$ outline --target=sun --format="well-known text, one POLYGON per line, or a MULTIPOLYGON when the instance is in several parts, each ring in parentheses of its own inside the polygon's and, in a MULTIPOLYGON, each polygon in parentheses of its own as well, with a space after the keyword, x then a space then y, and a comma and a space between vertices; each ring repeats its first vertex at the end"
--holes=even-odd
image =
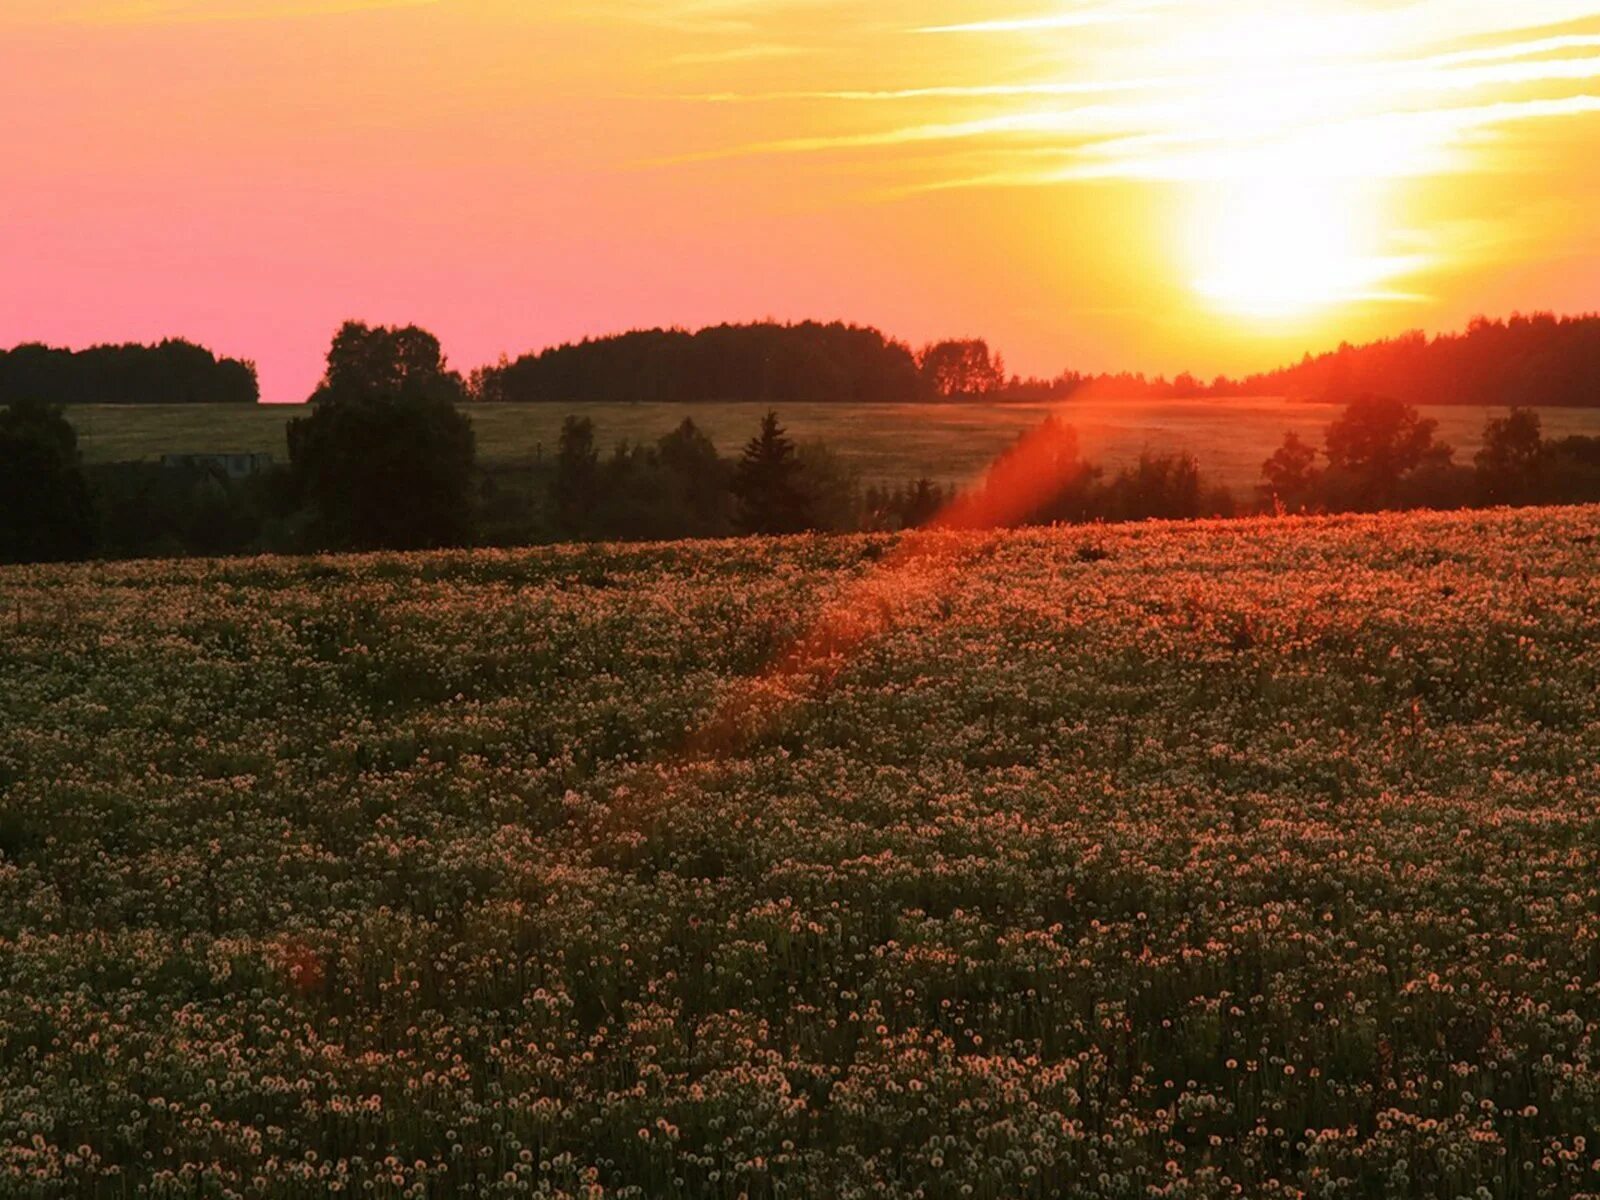
POLYGON ((1260 320, 1293 321, 1359 304, 1414 298, 1401 284, 1427 265, 1420 255, 1397 253, 1393 248, 1403 233, 1395 199, 1400 181, 1441 165, 1437 122, 1425 111, 1407 111, 1394 81, 1384 82, 1382 26, 1358 20, 1350 5, 1312 1, 1295 7, 1247 2, 1221 9, 1218 21, 1175 32, 1172 44, 1160 50, 1162 69, 1199 68, 1203 82, 1184 101, 1161 107, 1154 144, 1163 148, 1157 172, 1181 184, 1182 253, 1190 286, 1217 312, 1260 320))
POLYGON ((1261 319, 1298 319, 1358 302, 1404 299, 1393 282, 1416 264, 1411 258, 1382 253, 1381 203, 1367 191, 1326 179, 1248 179, 1200 191, 1192 197, 1188 236, 1192 287, 1211 304, 1227 313, 1261 319))

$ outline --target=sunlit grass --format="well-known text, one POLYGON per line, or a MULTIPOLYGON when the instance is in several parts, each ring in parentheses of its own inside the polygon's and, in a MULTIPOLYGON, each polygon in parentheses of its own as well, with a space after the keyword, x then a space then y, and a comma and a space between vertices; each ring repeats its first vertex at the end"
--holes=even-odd
MULTIPOLYGON (((1260 480, 1260 467, 1290 429, 1316 444, 1339 410, 1334 405, 1285 402, 1270 398, 1220 398, 1202 401, 1070 401, 1059 411, 1077 428, 1089 456, 1114 469, 1132 464, 1145 448, 1193 452, 1207 478, 1247 498, 1260 480)), ((897 484, 920 477, 951 482, 973 479, 1018 437, 1037 425, 1054 406, 1038 404, 845 405, 819 403, 784 405, 779 414, 796 439, 825 442, 868 482, 897 484)), ((689 415, 711 437, 723 455, 734 456, 756 429, 766 404, 722 403, 700 405, 617 403, 580 405, 484 405, 471 407, 480 461, 495 467, 517 466, 552 454, 566 415, 593 419, 598 445, 607 450, 619 440, 654 442, 689 415)), ((158 460, 164 453, 269 452, 281 463, 288 458, 283 426, 298 410, 276 406, 83 406, 67 410, 89 463, 135 459, 158 460)), ((1479 446, 1485 420, 1505 411, 1474 406, 1439 406, 1427 410, 1464 463, 1479 446)), ((1547 408, 1539 410, 1547 437, 1600 434, 1600 409, 1547 408)))

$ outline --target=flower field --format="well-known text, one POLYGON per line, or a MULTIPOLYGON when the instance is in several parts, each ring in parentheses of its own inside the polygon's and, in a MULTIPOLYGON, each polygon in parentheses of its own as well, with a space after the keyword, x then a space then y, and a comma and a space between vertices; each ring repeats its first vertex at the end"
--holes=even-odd
POLYGON ((1600 509, 1575 508, 933 535, 939 555, 897 559, 893 537, 3 569, 0 591, 0 1196, 1125 1197, 1600 1196, 1600 509), (818 612, 855 623, 850 637, 815 638, 818 612), (806 638, 815 652, 777 673, 785 649, 806 638))

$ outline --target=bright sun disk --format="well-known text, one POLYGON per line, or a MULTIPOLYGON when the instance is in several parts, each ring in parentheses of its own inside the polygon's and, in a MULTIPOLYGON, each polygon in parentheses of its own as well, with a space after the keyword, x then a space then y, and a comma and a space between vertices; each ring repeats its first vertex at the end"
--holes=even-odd
POLYGON ((1416 266, 1413 259, 1381 253, 1376 244, 1374 202, 1323 180, 1247 181, 1204 195, 1197 204, 1191 232, 1194 289, 1223 310, 1242 316, 1293 319, 1354 302, 1404 298, 1390 286, 1393 279, 1416 266))

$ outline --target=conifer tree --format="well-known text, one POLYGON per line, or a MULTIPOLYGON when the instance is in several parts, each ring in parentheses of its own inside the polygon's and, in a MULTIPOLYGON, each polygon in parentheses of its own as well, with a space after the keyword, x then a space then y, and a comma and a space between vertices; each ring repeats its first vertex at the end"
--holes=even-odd
POLYGON ((769 535, 800 532, 812 527, 808 499, 799 484, 801 468, 794 443, 788 438, 774 411, 769 411, 762 421, 759 433, 748 443, 736 468, 732 488, 738 503, 737 525, 745 533, 769 535))

